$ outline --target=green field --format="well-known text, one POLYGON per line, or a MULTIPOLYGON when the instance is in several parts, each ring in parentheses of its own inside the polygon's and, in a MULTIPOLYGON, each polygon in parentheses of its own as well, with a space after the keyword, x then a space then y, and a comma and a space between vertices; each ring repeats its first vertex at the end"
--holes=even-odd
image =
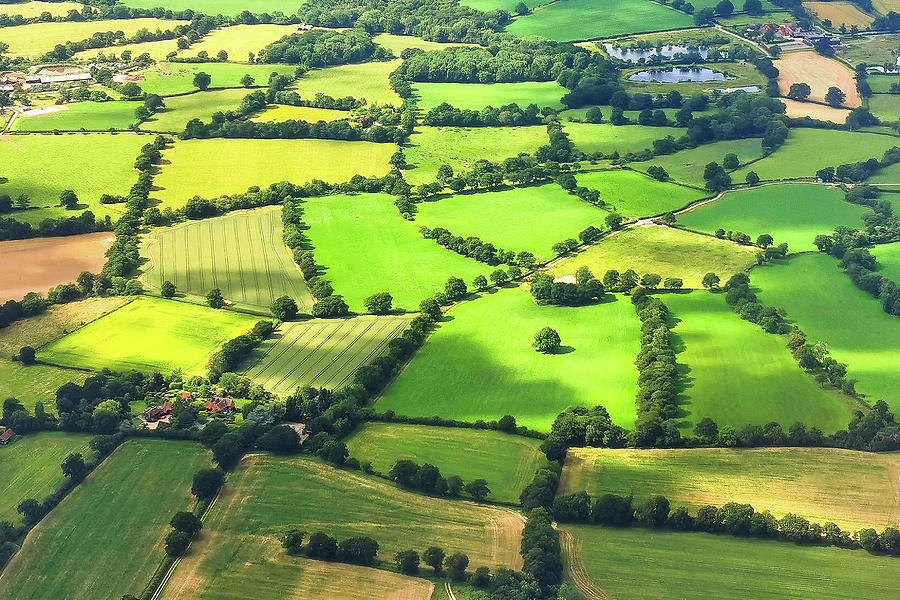
POLYGON ((169 53, 178 51, 177 39, 165 39, 163 40, 119 45, 115 46, 90 49, 78 52, 72 57, 78 60, 89 60, 94 58, 101 54, 108 56, 114 55, 119 56, 126 51, 131 51, 134 57, 138 56, 144 53, 148 53, 153 60, 160 61, 164 60, 169 53))
POLYGON ((205 372, 209 356, 220 348, 223 343, 239 335, 247 333, 258 319, 244 314, 223 310, 217 310, 181 302, 148 298, 140 298, 38 350, 38 357, 41 361, 64 366, 96 370, 107 368, 118 370, 134 369, 147 372, 158 371, 167 373, 178 368, 189 374, 200 374, 205 372))
POLYGON ((772 540, 744 539, 704 533, 689 533, 638 528, 613 528, 594 526, 567 526, 563 528, 566 559, 580 581, 589 581, 618 600, 646 600, 670 597, 673 589, 681 600, 718 600, 724 598, 751 598, 755 600, 844 600, 848 598, 866 598, 870 600, 888 600, 896 598, 896 579, 900 572, 900 563, 893 558, 832 547, 803 546, 772 540), (569 535, 574 536, 573 542, 565 543, 569 535))
MULTIPOLYGON (((518 3, 518 0, 466 0, 460 3, 485 12, 496 10, 505 10, 511 14, 515 12, 515 8, 518 3)), ((528 0, 524 3, 531 9, 549 3, 550 0, 528 0)))
POLYGON ((80 453, 88 461, 92 454, 88 444, 91 437, 86 435, 51 432, 44 432, 18 437, 11 445, 0 447, 0 519, 18 524, 22 519, 16 508, 21 501, 31 498, 40 502, 62 484, 65 479, 61 469, 61 464, 69 453, 80 453))
POLYGON ((152 137, 129 134, 73 134, 57 136, 46 135, 0 136, 0 163, 8 183, 0 184, 0 193, 16 198, 23 193, 30 197, 33 210, 14 212, 15 219, 38 225, 43 219, 79 215, 81 210, 68 210, 58 205, 61 192, 67 189, 74 190, 83 208, 89 208, 98 218, 107 214, 120 215, 124 210, 124 204, 102 205, 98 200, 103 193, 125 195, 137 179, 137 173, 133 169, 133 163, 143 145, 152 141, 152 137))
POLYGON ((166 589, 165 598, 255 598, 273 600, 295 596, 293 590, 302 583, 302 572, 293 567, 302 559, 287 557, 278 539, 285 531, 296 528, 311 533, 321 531, 339 539, 360 535, 372 536, 379 544, 379 558, 387 564, 400 549, 442 546, 448 554, 460 550, 469 556, 471 570, 480 565, 521 568, 522 560, 518 552, 522 521, 519 515, 505 510, 456 501, 446 501, 400 490, 386 482, 348 470, 339 470, 309 458, 256 454, 245 459, 229 479, 207 517, 202 534, 185 560, 179 565, 166 589))
POLYGON ((350 113, 346 111, 299 106, 278 105, 272 105, 249 120, 256 122, 279 122, 289 120, 302 120, 310 122, 324 121, 328 122, 350 118, 350 113))
POLYGON ((45 365, 32 365, 25 367, 22 363, 0 358, 0 370, 4 375, 0 383, 0 398, 15 397, 32 413, 36 402, 43 402, 46 412, 55 413, 55 393, 63 384, 71 382, 82 383, 88 374, 84 372, 45 365))
POLYGON ((870 251, 876 257, 878 264, 878 272, 883 276, 895 282, 900 282, 900 242, 873 246, 870 251))
POLYGON ((88 39, 96 32, 121 31, 129 38, 143 28, 152 32, 159 30, 166 31, 187 23, 186 21, 167 20, 152 18, 138 18, 136 19, 99 20, 37 23, 3 28, 2 39, 9 47, 6 55, 12 57, 24 57, 35 58, 54 49, 57 44, 64 44, 70 41, 74 42, 88 39))
POLYGON ((460 109, 479 110, 487 106, 500 107, 507 104, 516 103, 523 108, 533 103, 541 107, 562 108, 560 100, 568 91, 554 81, 544 82, 493 83, 413 83, 413 89, 418 99, 418 106, 423 112, 444 102, 460 109))
POLYGON ((708 272, 716 272, 724 282, 732 274, 745 270, 756 262, 755 258, 756 250, 750 247, 740 246, 734 243, 663 226, 644 226, 621 231, 551 266, 556 275, 572 275, 580 266, 588 266, 598 278, 610 268, 623 272, 632 268, 640 275, 647 273, 655 273, 664 277, 681 277, 685 288, 700 288, 703 276, 708 272))
MULTIPOLYGON (((705 185, 703 177, 705 166, 712 161, 721 164, 726 154, 735 152, 741 164, 758 159, 763 156, 760 139, 756 138, 742 139, 716 142, 668 155, 658 156, 644 162, 630 163, 630 167, 643 171, 654 165, 661 166, 667 171, 672 179, 681 183, 702 187, 705 185)), ((737 176, 732 173, 732 180, 736 183, 744 182, 744 175, 737 176)), ((753 163, 747 170, 756 170, 757 163, 753 163)))
POLYGON ((783 184, 730 192, 719 199, 678 216, 678 224, 685 228, 712 234, 719 228, 747 233, 755 241, 758 235, 767 233, 773 236, 775 245, 786 242, 791 252, 815 250, 814 239, 816 235, 832 232, 836 226, 845 225, 853 228, 862 227, 861 216, 870 210, 866 207, 844 202, 844 192, 837 188, 804 184, 783 184))
POLYGON ((754 286, 760 288, 760 301, 766 305, 785 309, 789 320, 803 330, 811 343, 825 341, 833 357, 848 365, 847 377, 858 380, 855 388, 873 402, 883 398, 896 412, 900 407, 896 392, 900 381, 900 372, 897 368, 897 349, 900 345, 900 322, 894 317, 883 312, 880 302, 854 286, 847 275, 843 273, 835 259, 822 254, 804 254, 791 259, 754 270, 751 277, 754 286))
POLYGON ((825 167, 867 160, 871 158, 881 159, 885 151, 898 144, 898 139, 894 136, 832 130, 806 129, 793 129, 785 144, 769 157, 747 166, 732 174, 732 179, 736 182, 743 182, 747 171, 754 170, 762 180, 807 177, 814 177, 817 170, 825 167))
POLYGON ((324 277, 331 281, 336 293, 343 295, 352 310, 363 311, 362 300, 371 294, 386 291, 392 294, 395 308, 416 309, 421 301, 442 289, 449 276, 462 277, 468 284, 479 274, 487 275, 493 268, 443 248, 433 241, 422 238, 415 223, 409 223, 399 216, 392 196, 385 194, 363 194, 354 196, 326 196, 307 199, 304 204, 304 220, 311 227, 306 233, 311 241, 317 263, 326 266, 324 277))
POLYGON ((520 36, 538 36, 560 42, 584 40, 672 29, 692 27, 694 22, 690 15, 648 0, 624 0, 620 2, 588 0, 568 0, 548 5, 526 16, 517 18, 506 30, 520 36))
POLYGON ((677 139, 684 135, 685 129, 673 127, 646 127, 637 125, 629 126, 617 126, 607 123, 592 124, 588 123, 565 122, 564 129, 578 149, 588 154, 601 153, 608 155, 618 152, 621 156, 631 152, 638 152, 648 149, 652 149, 654 140, 665 138, 670 135, 677 139))
POLYGON ((248 211, 236 211, 222 217, 182 223, 173 227, 156 229, 142 238, 142 254, 149 258, 141 279, 158 290, 164 281, 172 281, 181 292, 204 297, 210 289, 220 288, 225 298, 237 304, 268 310, 275 298, 286 295, 295 299, 299 306, 309 308, 314 303, 304 280, 289 251, 282 241, 281 208, 271 207, 248 211))
POLYGON ((65 17, 70 10, 82 11, 84 5, 74 2, 49 2, 38 0, 33 1, 0 5, 0 14, 6 14, 11 16, 20 15, 27 19, 37 17, 45 12, 49 12, 53 16, 65 17))
POLYGON ((374 42, 379 45, 389 49, 399 58, 403 50, 412 48, 419 49, 426 51, 440 50, 452 47, 467 46, 471 46, 474 44, 448 43, 443 43, 425 40, 417 37, 411 36, 396 35, 388 33, 382 33, 374 37, 374 42))
POLYGON ((506 289, 456 307, 450 312, 451 320, 442 324, 376 405, 378 412, 392 410, 401 415, 428 417, 433 415, 468 421, 497 419, 507 414, 515 415, 518 424, 547 432, 555 417, 567 407, 605 405, 616 424, 629 428, 634 425, 637 370, 632 366, 639 349, 639 324, 634 309, 628 300, 617 296, 604 303, 585 307, 537 306, 524 289, 506 289), (549 355, 536 352, 531 346, 535 332, 546 326, 554 328, 561 335, 563 351, 549 355))
POLYGON ((222 14, 228 16, 234 16, 245 10, 249 10, 255 14, 265 12, 270 14, 277 11, 290 15, 295 13, 306 0, 254 0, 250 2, 243 0, 125 0, 121 3, 129 7, 143 8, 154 8, 159 7, 175 11, 182 11, 188 9, 210 15, 222 14))
POLYGON ((556 255, 550 248, 556 243, 568 238, 578 239, 578 233, 589 226, 604 228, 604 218, 608 213, 570 194, 556 184, 549 184, 473 194, 459 194, 434 201, 419 203, 415 223, 432 228, 443 227, 460 237, 476 236, 501 248, 518 252, 526 249, 544 261, 556 255))
POLYGON ((13 131, 32 132, 50 132, 55 130, 66 131, 95 131, 126 130, 136 121, 135 110, 141 104, 136 102, 122 101, 92 102, 86 101, 55 106, 55 112, 40 114, 33 116, 21 116, 15 120, 12 127, 13 131))
POLYGON ((545 126, 516 127, 488 127, 468 128, 446 127, 426 127, 419 127, 410 137, 409 145, 403 149, 410 169, 404 171, 404 176, 413 186, 434 181, 439 167, 444 164, 448 164, 457 172, 471 169, 475 162, 482 159, 498 162, 521 153, 533 154, 539 147, 549 142, 545 126), (452 139, 454 143, 448 144, 447 139, 452 139))
POLYGON ((286 65, 219 63, 161 63, 150 69, 139 73, 145 80, 135 82, 147 93, 152 93, 164 96, 192 92, 198 90, 193 84, 193 77, 200 72, 205 72, 211 76, 210 88, 242 87, 240 81, 244 75, 250 74, 255 80, 255 86, 266 86, 271 72, 292 76, 297 67, 286 65))
POLYGON ((154 183, 158 190, 152 193, 152 197, 160 200, 163 206, 176 208, 184 205, 187 200, 197 195, 208 198, 245 192, 251 185, 266 186, 283 180, 298 184, 317 179, 333 183, 347 182, 353 175, 382 176, 389 172, 388 160, 397 148, 394 144, 307 139, 212 139, 180 141, 164 152, 164 164, 154 183))
POLYGON ((858 405, 834 391, 826 391, 798 366, 782 336, 767 333, 756 324, 741 319, 726 302, 723 295, 702 291, 686 294, 672 294, 662 297, 676 321, 674 332, 683 349, 677 360, 685 371, 681 379, 687 387, 682 396, 683 426, 690 429, 704 417, 710 417, 721 426, 730 425, 739 428, 749 423, 762 425, 776 420, 786 430, 797 421, 819 428, 829 434, 846 427, 858 405))
POLYGON ((883 121, 892 122, 900 120, 900 96, 893 94, 876 94, 869 98, 866 102, 869 109, 874 115, 883 121))
MULTIPOLYGON (((896 75, 874 75, 867 77, 867 82, 870 86, 873 93, 878 94, 886 94, 890 93, 891 84, 900 83, 900 76, 896 75)), ((894 37, 889 38, 890 43, 893 47, 897 47, 897 42, 894 37)))
POLYGON ((601 199, 608 204, 609 209, 625 216, 634 217, 646 217, 661 214, 668 211, 679 209, 705 196, 704 192, 689 188, 656 180, 639 172, 623 169, 577 173, 576 178, 580 186, 599 191, 601 199))
POLYGON ((370 460, 375 471, 387 474, 397 460, 410 459, 420 464, 429 463, 438 467, 444 476, 459 475, 465 482, 480 478, 487 480, 491 493, 489 499, 505 502, 518 502, 519 495, 532 479, 535 471, 546 464, 546 458, 539 449, 540 441, 506 433, 459 428, 438 428, 426 426, 371 422, 363 425, 347 442, 351 457, 370 460))
POLYGON ((238 109, 244 97, 248 95, 249 90, 239 88, 200 92, 165 99, 166 108, 156 113, 149 119, 141 123, 140 128, 147 131, 177 133, 184 131, 186 124, 193 119, 199 119, 204 122, 209 122, 214 113, 233 111, 238 109))
POLYGON ((300 322, 283 323, 275 334, 254 350, 244 363, 242 372, 270 391, 285 397, 291 394, 299 387, 309 386, 334 390, 348 383, 357 369, 386 351, 388 342, 402 333, 412 319, 412 315, 396 316, 362 316, 345 319, 316 319, 300 322))
POLYGON ((758 511, 769 510, 778 519, 788 513, 797 514, 815 523, 835 522, 843 529, 852 531, 868 527, 880 529, 897 523, 900 512, 892 491, 900 471, 900 454, 874 454, 837 449, 815 448, 766 448, 741 450, 710 448, 687 450, 649 450, 582 448, 572 448, 567 455, 559 493, 564 494, 585 490, 594 497, 607 493, 626 494, 633 491, 636 503, 656 494, 665 495, 674 506, 687 506, 692 513, 706 504, 721 506, 729 502, 749 503, 758 511))
POLYGON ((394 92, 389 83, 388 76, 400 66, 400 59, 383 62, 372 62, 357 64, 351 64, 309 71, 297 82, 294 89, 304 98, 312 98, 320 92, 335 98, 350 96, 360 99, 364 99, 370 104, 401 106, 403 100, 394 92))
MULTIPOLYGON (((297 32, 297 25, 283 25, 262 23, 253 25, 239 24, 214 30, 192 45, 187 49, 179 52, 179 57, 196 57, 200 51, 206 51, 210 57, 216 57, 218 53, 223 50, 227 52, 229 61, 236 62, 249 62, 249 54, 258 55, 261 49, 282 38, 297 32)), ((258 83, 264 86, 265 80, 258 83)))

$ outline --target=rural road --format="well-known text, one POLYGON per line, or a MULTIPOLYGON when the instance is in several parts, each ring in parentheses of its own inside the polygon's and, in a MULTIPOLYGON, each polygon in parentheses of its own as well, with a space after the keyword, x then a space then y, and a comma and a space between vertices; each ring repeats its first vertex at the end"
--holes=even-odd
POLYGON ((457 599, 450 586, 449 582, 445 582, 445 587, 448 599, 451 600, 457 600, 457 599))

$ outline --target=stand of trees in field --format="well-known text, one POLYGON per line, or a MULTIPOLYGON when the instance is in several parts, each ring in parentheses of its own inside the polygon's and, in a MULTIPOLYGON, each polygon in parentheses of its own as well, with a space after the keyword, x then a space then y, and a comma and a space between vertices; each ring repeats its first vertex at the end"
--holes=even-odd
POLYGON ((540 110, 536 104, 530 104, 523 109, 516 103, 512 103, 496 108, 488 106, 480 111, 456 108, 445 101, 437 106, 430 109, 423 118, 423 124, 431 126, 482 127, 515 127, 539 125, 544 122, 540 110))

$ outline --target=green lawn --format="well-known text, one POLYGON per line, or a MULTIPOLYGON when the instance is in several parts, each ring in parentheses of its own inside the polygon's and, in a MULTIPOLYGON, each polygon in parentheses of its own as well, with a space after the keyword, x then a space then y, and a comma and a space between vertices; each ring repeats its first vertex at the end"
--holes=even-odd
POLYGON ((881 275, 896 282, 900 282, 900 242, 873 246, 870 251, 876 257, 878 264, 878 270, 881 275))
MULTIPOLYGON (((705 166, 712 161, 721 164, 726 154, 735 153, 741 164, 763 157, 760 138, 748 138, 746 139, 722 141, 704 145, 672 154, 655 157, 648 161, 628 164, 632 168, 643 171, 654 165, 661 166, 667 171, 672 179, 681 183, 702 187, 705 185, 703 177, 705 166)), ((732 180, 736 183, 743 183, 745 175, 732 174, 732 180)), ((756 170, 757 162, 746 168, 756 170)))
POLYGON ((361 460, 370 460, 375 470, 386 474, 397 460, 410 459, 420 464, 429 463, 439 467, 443 476, 459 475, 465 482, 480 478, 487 480, 491 493, 489 499, 506 502, 518 502, 519 495, 532 479, 535 471, 546 464, 546 458, 539 448, 539 440, 499 432, 449 428, 437 428, 427 426, 371 422, 363 425, 347 442, 351 455, 361 460))
MULTIPOLYGON (((229 61, 236 62, 249 62, 249 54, 258 55, 264 47, 287 36, 297 32, 297 25, 282 25, 267 23, 261 23, 252 25, 241 24, 224 27, 214 30, 192 45, 187 49, 179 52, 179 57, 196 57, 200 51, 206 51, 210 57, 216 57, 218 53, 223 50, 227 52, 229 61)), ((259 85, 265 85, 267 81, 259 81, 259 85)))
POLYGON ((675 335, 683 350, 677 357, 683 371, 682 381, 687 386, 681 397, 682 426, 691 430, 703 417, 710 417, 720 425, 729 425, 739 428, 749 423, 761 425, 774 421, 778 422, 785 430, 798 421, 830 433, 846 427, 856 406, 835 391, 826 391, 798 366, 781 336, 767 333, 755 324, 741 319, 725 301, 724 296, 700 290, 687 294, 669 294, 662 298, 676 320, 675 335))
POLYGON ((608 155, 617 152, 622 155, 632 152, 638 152, 648 149, 652 149, 654 140, 665 138, 670 135, 677 139, 684 135, 685 129, 673 127, 646 127, 637 125, 617 126, 607 123, 592 124, 588 123, 565 122, 564 129, 578 149, 586 153, 591 154, 599 152, 608 155))
POLYGON ((711 237, 662 226, 647 226, 629 229, 615 234, 553 265, 552 270, 558 275, 571 275, 581 266, 588 266, 596 276, 601 277, 609 269, 617 269, 620 273, 633 268, 638 274, 655 273, 664 277, 682 277, 685 288, 700 288, 703 276, 708 272, 716 272, 724 282, 733 274, 744 270, 756 263, 755 256, 757 250, 711 237))
POLYGON ((870 600, 888 600, 896 598, 896 579, 900 572, 900 562, 886 556, 873 556, 861 550, 853 551, 832 547, 803 546, 772 540, 762 540, 701 533, 689 533, 638 528, 613 528, 594 526, 564 526, 563 531, 574 536, 574 544, 568 547, 566 560, 577 565, 579 574, 618 600, 646 600, 670 597, 674 589, 681 600, 718 600, 722 598, 751 598, 755 600, 844 600, 848 598, 866 598, 870 600), (579 557, 572 558, 572 547, 579 557))
POLYGON ((890 491, 900 470, 900 453, 876 454, 829 448, 764 448, 743 450, 711 448, 683 450, 573 448, 568 451, 559 493, 566 494, 584 490, 596 497, 606 493, 626 494, 633 492, 637 503, 657 494, 665 495, 674 506, 687 506, 692 513, 708 504, 721 506, 729 502, 749 503, 758 511, 769 510, 779 519, 789 512, 823 525, 830 521, 849 531, 870 527, 880 530, 898 522, 900 509, 890 491))
POLYGON ((221 217, 182 223, 172 227, 156 229, 142 237, 142 254, 149 258, 141 279, 158 290, 165 281, 173 282, 179 291, 203 298, 210 289, 220 288, 225 298, 240 305, 245 305, 258 309, 268 310, 275 298, 286 295, 295 299, 301 308, 310 308, 313 301, 305 282, 289 251, 282 240, 281 208, 271 207, 248 211, 237 211, 221 217))
POLYGON ((176 134, 184 131, 187 122, 193 119, 199 119, 204 122, 209 122, 215 112, 224 112, 237 110, 245 96, 249 94, 250 90, 239 88, 200 92, 165 99, 166 109, 156 113, 148 120, 141 123, 141 129, 148 131, 172 133, 176 134))
POLYGON ((679 209, 707 195, 705 192, 682 186, 658 181, 639 172, 625 169, 578 173, 576 177, 578 185, 599 191, 603 201, 607 203, 609 209, 628 217, 648 217, 679 209))
POLYGON ((776 245, 786 241, 791 252, 815 250, 814 239, 816 235, 832 232, 836 226, 845 225, 854 228, 862 227, 861 216, 870 210, 866 207, 844 202, 844 192, 837 188, 804 184, 783 184, 730 192, 718 200, 701 206, 687 213, 678 216, 678 224, 685 228, 712 234, 719 228, 747 233, 755 241, 758 235, 767 233, 773 236, 776 245))
POLYGON ((15 508, 25 499, 34 499, 41 503, 46 496, 55 491, 65 480, 61 467, 62 463, 70 453, 80 453, 86 460, 90 460, 92 455, 89 445, 90 436, 86 435, 54 432, 43 432, 18 437, 9 445, 0 448, 0 521, 8 521, 16 524, 20 523, 22 518, 15 508))
POLYGON ((194 502, 189 491, 193 475, 201 468, 209 466, 210 454, 194 443, 165 440, 132 440, 126 442, 109 457, 29 534, 20 550, 6 567, 0 579, 0 597, 11 600, 41 600, 49 598, 64 598, 71 600, 120 597, 124 594, 140 595, 164 556, 164 537, 170 529, 167 524, 175 512, 190 509, 194 502))
POLYGON ((574 308, 536 305, 525 289, 502 290, 456 307, 450 312, 450 320, 442 324, 376 405, 378 412, 392 410, 401 415, 426 417, 433 416, 470 421, 497 419, 507 414, 515 416, 519 424, 547 432, 557 415, 569 406, 605 406, 616 423, 629 429, 634 424, 637 373, 633 364, 639 350, 639 324, 633 307, 626 298, 610 296, 606 303, 574 308), (536 352, 531 346, 535 333, 549 325, 561 335, 563 351, 549 355, 536 352))
POLYGON ((444 164, 449 164, 457 173, 471 168, 477 160, 485 159, 495 162, 523 153, 532 154, 541 146, 549 142, 545 126, 515 127, 481 127, 477 128, 431 127, 418 127, 410 137, 409 145, 403 149, 410 169, 404 171, 404 176, 413 186, 435 181, 438 168, 444 164), (452 139, 452 143, 447 143, 448 139, 452 139))
POLYGON ((152 141, 151 137, 124 133, 117 134, 28 135, 0 136, 0 162, 7 183, 0 184, 0 193, 7 194, 14 199, 23 193, 30 197, 32 210, 13 213, 14 218, 37 225, 42 219, 75 216, 82 210, 68 210, 58 205, 61 192, 67 189, 74 190, 83 208, 90 209, 98 218, 108 214, 118 217, 124 210, 124 204, 103 205, 98 202, 101 194, 125 195, 137 179, 137 173, 133 168, 133 163, 143 145, 152 141))
POLYGON ((900 320, 883 312, 880 302, 854 286, 835 259, 823 254, 806 254, 755 270, 751 275, 753 285, 760 289, 760 301, 766 305, 786 309, 789 321, 799 326, 807 335, 811 343, 825 341, 833 357, 848 365, 847 377, 858 380, 856 389, 867 396, 868 401, 885 400, 896 412, 900 407, 896 392, 900 382, 900 372, 897 368, 897 349, 900 345, 900 320))
POLYGON ((121 31, 129 38, 143 28, 153 32, 159 30, 172 30, 177 26, 187 24, 187 21, 166 20, 153 18, 101 20, 56 22, 44 22, 3 28, 2 41, 9 45, 6 56, 35 58, 54 49, 55 45, 86 40, 96 32, 121 31))
POLYGON ((210 15, 222 14, 228 16, 237 15, 247 9, 255 14, 266 12, 271 14, 276 11, 289 15, 294 14, 306 0, 253 0, 249 2, 244 0, 125 0, 121 3, 129 7, 143 8, 154 8, 159 7, 175 11, 182 11, 188 9, 210 15))
POLYGON ((461 237, 477 236, 499 248, 516 251, 528 250, 543 260, 556 255, 551 249, 552 245, 567 238, 578 239, 578 233, 589 226, 604 228, 604 218, 608 213, 570 194, 556 184, 508 189, 503 191, 456 195, 418 204, 416 223, 430 228, 443 227, 461 237))
POLYGON ((694 22, 690 15, 648 0, 624 0, 620 2, 588 0, 567 0, 548 5, 526 16, 518 18, 506 28, 511 33, 522 36, 534 35, 561 42, 585 40, 672 29, 692 27, 694 22))
POLYGON ((866 101, 869 109, 874 115, 883 121, 892 122, 900 120, 900 95, 890 94, 875 94, 866 101))
POLYGON ((97 370, 108 368, 119 370, 134 369, 147 372, 158 371, 167 373, 177 368, 183 369, 186 374, 201 374, 205 372, 209 356, 220 349, 223 343, 239 335, 247 333, 258 319, 249 315, 223 310, 216 310, 187 303, 149 298, 140 298, 38 350, 38 360, 60 365, 97 370))
POLYGON ((544 82, 493 83, 413 83, 413 89, 418 98, 418 107, 424 111, 445 102, 459 109, 479 110, 487 106, 500 107, 507 104, 516 103, 523 108, 533 103, 541 107, 562 108, 560 100, 568 91, 554 81, 544 82))
POLYGON ((196 91, 197 89, 193 84, 193 77, 200 72, 205 72, 211 76, 210 88, 242 87, 240 81, 244 75, 249 75, 255 79, 256 85, 266 85, 270 74, 275 72, 293 77, 296 67, 288 65, 217 63, 160 63, 153 67, 140 73, 145 79, 136 83, 146 92, 165 96, 196 91))
POLYGON ((54 112, 20 117, 14 122, 12 127, 13 131, 31 132, 72 131, 95 131, 126 130, 136 121, 135 110, 141 103, 121 100, 117 101, 97 102, 86 101, 54 106, 54 112))
POLYGON ((164 152, 164 165, 153 181, 157 189, 150 196, 161 201, 164 207, 177 208, 196 195, 208 198, 245 192, 251 185, 266 186, 283 180, 298 184, 317 179, 333 183, 348 182, 353 175, 384 176, 389 170, 388 160, 397 148, 394 144, 310 139, 225 139, 179 141, 164 152))
POLYGON ((309 71, 297 82, 294 89, 304 98, 312 98, 320 92, 335 98, 350 96, 360 99, 364 99, 370 104, 401 106, 403 100, 392 90, 388 79, 389 75, 399 67, 401 61, 399 59, 383 62, 372 62, 357 64, 351 64, 309 71))
POLYGON ((305 222, 311 227, 306 233, 311 241, 317 263, 326 266, 324 277, 331 281, 336 293, 343 295, 352 310, 363 311, 362 300, 371 294, 387 291, 393 295, 395 307, 414 310, 423 299, 444 288, 444 284, 450 276, 462 277, 468 284, 479 274, 487 275, 493 268, 443 248, 433 241, 422 238, 415 223, 406 222, 398 214, 393 197, 386 194, 363 194, 352 196, 337 195, 306 199, 303 205, 305 222))

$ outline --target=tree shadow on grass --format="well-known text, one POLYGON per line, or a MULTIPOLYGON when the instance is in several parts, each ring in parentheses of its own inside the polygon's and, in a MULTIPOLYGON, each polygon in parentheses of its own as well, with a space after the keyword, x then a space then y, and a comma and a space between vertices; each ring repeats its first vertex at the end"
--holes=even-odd
POLYGON ((564 354, 569 354, 575 352, 575 348, 571 346, 566 345, 562 345, 551 354, 563 355, 564 354))

